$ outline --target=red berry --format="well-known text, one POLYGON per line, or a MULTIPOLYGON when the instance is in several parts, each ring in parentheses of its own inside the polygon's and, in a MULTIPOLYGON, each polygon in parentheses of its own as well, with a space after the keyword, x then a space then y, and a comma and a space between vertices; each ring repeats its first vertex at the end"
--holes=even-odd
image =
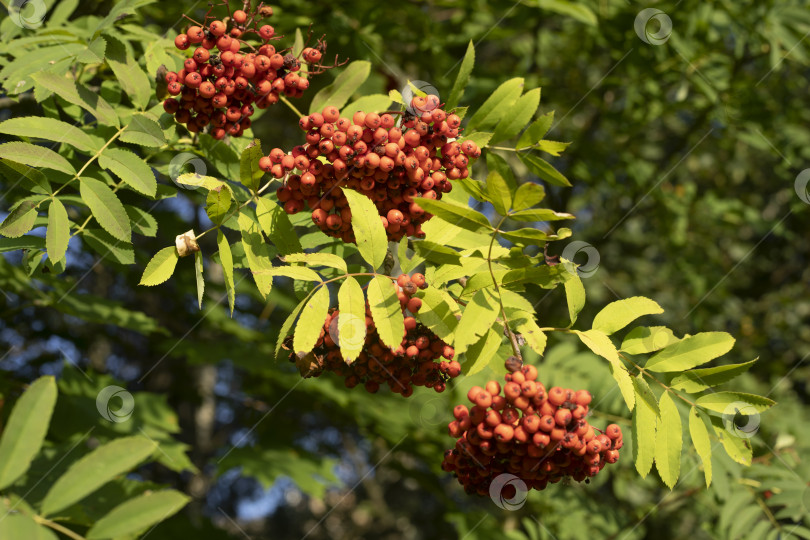
POLYGON ((259 30, 259 34, 263 39, 267 40, 273 37, 274 33, 274 29, 272 26, 268 25, 263 25, 259 30))
POLYGON ((189 48, 191 44, 187 34, 181 34, 176 37, 174 41, 176 48, 181 50, 185 50, 189 48))
POLYGON ((245 11, 241 10, 236 10, 233 14, 233 20, 238 24, 242 24, 246 22, 247 18, 247 14, 245 11))

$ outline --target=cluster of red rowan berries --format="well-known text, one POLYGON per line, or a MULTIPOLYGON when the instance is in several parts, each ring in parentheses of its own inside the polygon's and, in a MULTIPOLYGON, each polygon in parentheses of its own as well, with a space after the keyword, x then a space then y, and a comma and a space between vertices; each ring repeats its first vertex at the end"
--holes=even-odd
POLYGON ((482 152, 473 141, 455 141, 459 134, 461 120, 458 115, 441 110, 438 96, 415 97, 410 107, 417 114, 392 112, 381 114, 357 111, 352 118, 342 117, 336 107, 329 106, 318 112, 300 118, 299 125, 306 133, 306 144, 295 147, 289 155, 277 147, 259 161, 260 168, 278 178, 288 177, 276 194, 288 214, 294 214, 304 209, 305 205, 311 210, 313 221, 325 234, 355 243, 348 202, 341 190, 351 189, 366 195, 375 203, 389 239, 397 241, 404 236, 425 237, 420 226, 432 216, 419 206, 419 198, 438 199, 452 190, 451 180, 468 177, 470 160, 478 158, 482 152))
POLYGON ((537 371, 534 366, 524 365, 519 370, 506 374, 503 387, 496 381, 489 381, 484 389, 476 385, 468 393, 468 398, 474 405, 469 409, 464 405, 457 405, 453 412, 455 420, 449 424, 449 434, 457 439, 455 448, 446 451, 442 466, 443 470, 454 473, 467 492, 487 496, 492 481, 501 474, 508 473, 519 477, 527 487, 542 490, 550 483, 555 483, 566 477, 581 481, 594 476, 608 463, 615 463, 619 457, 619 450, 623 445, 621 428, 615 424, 608 425, 602 434, 586 421, 592 396, 585 390, 575 391, 558 387, 547 389, 537 380, 537 371))
POLYGON ((260 6, 250 13, 240 10, 234 11, 230 19, 207 21, 203 25, 194 24, 175 38, 175 46, 182 51, 194 47, 193 55, 184 61, 183 68, 178 72, 168 72, 165 77, 170 97, 163 102, 164 110, 194 133, 210 128, 210 134, 218 140, 228 135, 239 137, 250 126, 254 108, 264 109, 278 101, 281 94, 293 98, 301 97, 310 84, 307 75, 314 75, 325 69, 320 63, 326 44, 321 39, 315 47, 304 48, 298 57, 283 50, 277 51, 271 40, 278 39, 272 26, 259 24, 259 20, 272 14, 272 8, 260 6), (251 35, 256 35, 262 42, 258 49, 244 40, 251 35), (302 61, 308 65, 308 74, 301 71, 302 61), (241 53, 243 45, 247 45, 251 52, 241 53))
MULTIPOLYGON (((345 379, 346 387, 351 388, 362 384, 369 393, 376 393, 382 385, 387 383, 391 391, 406 397, 412 395, 414 385, 432 388, 439 393, 444 391, 448 380, 458 376, 461 371, 461 364, 453 359, 455 351, 412 316, 421 309, 421 300, 413 296, 419 289, 427 286, 423 275, 417 273, 412 276, 402 274, 397 278, 398 290, 397 294, 403 311, 406 334, 399 346, 392 350, 382 342, 376 329, 367 303, 365 321, 357 321, 366 325, 362 351, 350 365, 344 361, 339 348, 340 332, 339 310, 331 309, 322 329, 312 356, 308 356, 306 369, 302 371, 305 377, 318 376, 325 371, 330 371, 345 379)), ((298 361, 294 352, 290 357, 291 362, 298 361)), ((285 344, 289 348, 292 344, 289 336, 285 344)))

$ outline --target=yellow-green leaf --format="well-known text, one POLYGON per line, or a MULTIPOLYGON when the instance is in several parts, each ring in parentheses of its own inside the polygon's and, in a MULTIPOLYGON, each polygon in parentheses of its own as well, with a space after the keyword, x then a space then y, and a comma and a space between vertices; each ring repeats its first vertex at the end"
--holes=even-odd
POLYGON ((681 418, 676 406, 668 392, 664 392, 659 401, 660 415, 657 422, 655 445, 655 459, 656 467, 663 481, 670 489, 674 489, 680 473, 680 462, 683 438, 683 432, 681 418))
POLYGON ((711 422, 697 408, 692 407, 689 414, 689 425, 690 437, 703 465, 706 484, 706 488, 710 487, 712 476, 712 466, 711 457, 712 451, 708 428, 711 422))
POLYGON ((168 280, 174 272, 179 256, 174 246, 170 246, 162 249, 151 259, 144 271, 139 285, 148 286, 154 286, 162 283, 168 280))
POLYGON ((351 189, 343 189, 343 193, 347 198, 352 215, 351 223, 357 242, 358 251, 365 261, 375 270, 381 266, 385 258, 388 247, 388 240, 377 209, 371 199, 351 189))
POLYGON ((339 311, 337 329, 337 342, 344 360, 348 363, 352 363, 362 351, 367 333, 365 313, 365 298, 362 288, 354 277, 350 276, 345 279, 338 292, 339 311))
POLYGON ((62 510, 79 501, 116 477, 128 472, 151 456, 158 447, 157 442, 141 436, 135 436, 115 439, 97 448, 71 465, 65 473, 53 483, 42 502, 42 515, 51 515, 62 510))
POLYGON ((52 262, 57 263, 63 259, 67 250, 70 237, 70 225, 65 207, 57 198, 51 200, 48 212, 48 224, 46 234, 46 244, 48 256, 52 262))
POLYGON ((34 457, 38 454, 45 438, 57 397, 57 388, 53 376, 44 376, 32 383, 15 404, 0 439, 0 490, 10 485, 28 470, 34 457))
POLYGON ((683 339, 665 348, 660 352, 648 360, 645 367, 651 371, 660 372, 684 371, 705 363, 730 351, 734 344, 735 339, 725 332, 703 332, 683 339))
POLYGON ((655 457, 655 450, 656 430, 658 414, 658 406, 654 396, 640 374, 639 376, 632 379, 637 398, 632 418, 632 426, 633 456, 638 473, 644 478, 649 474, 655 457))
POLYGON ((87 540, 97 540, 117 538, 133 535, 145 531, 176 513, 190 501, 189 497, 175 490, 166 490, 154 492, 148 492, 119 504, 95 523, 86 534, 87 540))
POLYGON ((394 349, 400 346, 405 335, 404 318, 396 292, 396 285, 389 279, 378 274, 369 282, 367 292, 371 314, 381 340, 389 348, 394 349))
POLYGON ((293 345, 294 350, 298 355, 302 354, 309 353, 315 346, 327 316, 329 307, 330 299, 329 292, 326 286, 321 286, 309 299, 302 309, 294 332, 293 345))
POLYGON ((646 315, 663 313, 663 309, 653 300, 643 297, 633 297, 625 299, 619 300, 610 303, 595 316, 592 326, 592 328, 600 330, 606 334, 610 335, 623 328, 639 317, 646 315))

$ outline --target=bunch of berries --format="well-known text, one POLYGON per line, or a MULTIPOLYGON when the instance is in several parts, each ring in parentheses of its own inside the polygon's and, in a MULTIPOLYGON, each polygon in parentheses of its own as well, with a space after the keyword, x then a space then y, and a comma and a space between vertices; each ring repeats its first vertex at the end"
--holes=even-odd
POLYGON ((351 189, 366 195, 375 203, 389 240, 399 241, 403 236, 425 237, 420 225, 432 217, 419 206, 419 198, 438 199, 452 190, 452 180, 468 177, 470 161, 480 157, 481 151, 473 141, 457 142, 461 120, 459 116, 440 109, 438 96, 415 97, 410 108, 417 113, 374 113, 356 112, 352 118, 341 117, 336 107, 328 106, 321 112, 302 117, 299 124, 306 133, 306 144, 294 148, 289 155, 277 147, 260 160, 260 168, 278 178, 287 177, 283 187, 277 189, 277 195, 287 214, 295 214, 307 206, 312 213, 312 220, 326 234, 350 243, 356 240, 350 225, 351 213, 342 189, 351 189))
POLYGON ((284 50, 279 51, 269 42, 277 38, 273 26, 258 23, 263 18, 272 15, 272 8, 260 5, 250 13, 240 10, 235 11, 229 19, 208 21, 213 17, 206 16, 204 24, 194 24, 175 38, 175 46, 181 50, 194 49, 191 57, 186 59, 180 72, 167 72, 165 79, 170 97, 163 102, 163 109, 194 134, 208 128, 214 138, 221 139, 228 135, 239 137, 250 126, 254 108, 264 109, 278 101, 281 94, 293 98, 301 97, 310 84, 308 77, 322 72, 328 67, 319 64, 327 44, 320 39, 315 47, 305 47, 298 57, 284 50), (262 42, 258 49, 244 40, 253 34, 262 42), (247 45, 251 52, 241 53, 243 45, 247 45), (306 73, 301 70, 303 61, 307 66, 306 73))
MULTIPOLYGON (((392 351, 381 340, 376 329, 367 303, 365 321, 355 321, 366 328, 341 328, 347 324, 339 319, 339 310, 331 309, 312 354, 299 360, 293 351, 289 360, 296 363, 304 377, 316 377, 325 371, 330 371, 345 379, 345 385, 350 389, 362 383, 368 392, 376 393, 382 384, 388 384, 390 390, 405 397, 412 395, 414 385, 432 388, 438 392, 444 392, 448 380, 458 376, 461 371, 460 362, 453 360, 454 350, 411 315, 406 314, 404 321, 406 333, 400 345, 392 351), (341 330, 351 339, 359 335, 364 340, 362 350, 352 363, 345 363, 339 348, 341 330)), ((403 312, 417 313, 421 306, 421 300, 413 296, 419 287, 426 288, 424 276, 417 273, 411 277, 404 274, 397 278, 399 289, 397 293, 403 312)), ((292 345, 292 336, 286 339, 284 346, 289 349, 292 345)), ((353 320, 347 323, 353 325, 353 320)))
POLYGON ((454 408, 455 420, 449 424, 449 434, 457 439, 455 448, 445 452, 442 469, 454 473, 467 492, 487 495, 493 480, 505 472, 519 477, 529 489, 543 490, 549 483, 555 483, 566 477, 581 481, 594 476, 608 463, 615 463, 619 457, 619 450, 623 445, 621 428, 615 424, 609 425, 602 434, 585 420, 592 397, 589 392, 552 387, 547 391, 541 383, 536 381, 537 371, 534 366, 524 365, 517 371, 506 375, 503 387, 496 381, 488 381, 486 388, 474 387, 468 392, 468 398, 474 405, 469 409, 462 404, 454 408))

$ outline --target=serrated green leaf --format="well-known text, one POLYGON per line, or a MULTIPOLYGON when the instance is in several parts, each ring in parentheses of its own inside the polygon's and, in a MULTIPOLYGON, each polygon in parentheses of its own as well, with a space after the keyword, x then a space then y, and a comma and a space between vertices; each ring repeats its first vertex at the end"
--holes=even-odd
POLYGON ((170 246, 162 249, 151 259, 144 271, 139 285, 148 286, 154 286, 162 283, 168 280, 174 272, 179 256, 174 246, 170 246))
POLYGON ((42 502, 42 515, 50 515, 64 509, 86 497, 114 478, 129 471, 151 456, 158 447, 156 442, 141 436, 135 436, 116 439, 100 446, 71 465, 65 473, 53 483, 42 502))
POLYGON ((246 207, 239 212, 237 221, 241 232, 242 242, 247 260, 259 293, 266 299, 272 288, 272 276, 260 272, 274 269, 273 268, 268 247, 261 233, 259 225, 254 217, 253 210, 246 207))
POLYGON ((528 182, 519 186, 514 196, 513 207, 515 211, 521 211, 533 207, 544 199, 545 195, 545 190, 542 185, 528 182))
POLYGON ((592 26, 597 26, 598 22, 597 18, 593 11, 586 5, 565 0, 538 0, 538 7, 564 15, 569 16, 579 21, 592 26))
POLYGON ((655 398, 641 375, 632 379, 636 397, 636 404, 632 417, 632 426, 633 456, 638 473, 644 478, 648 475, 654 462, 657 419, 658 415, 658 406, 655 398))
POLYGON ((260 181, 264 173, 259 167, 259 161, 263 154, 260 141, 255 138, 245 149, 241 154, 240 159, 240 182, 249 189, 254 192, 258 190, 260 181))
POLYGON ((224 279, 227 293, 231 316, 232 316, 235 303, 235 293, 234 276, 233 257, 229 243, 222 230, 218 230, 217 243, 219 251, 219 259, 223 269, 224 279))
POLYGON ((514 243, 524 245, 531 245, 542 246, 551 241, 562 239, 570 235, 566 233, 567 229, 560 229, 558 235, 548 234, 537 229, 529 228, 523 228, 518 230, 508 231, 501 231, 499 234, 508 240, 514 243))
POLYGON ((665 348, 647 361, 645 368, 656 372, 685 371, 725 354, 733 347, 735 340, 732 336, 724 332, 704 332, 696 335, 687 337, 665 348))
POLYGON ((91 64, 100 63, 104 61, 104 58, 107 44, 104 38, 99 36, 92 40, 88 45, 86 49, 82 51, 76 56, 76 60, 82 63, 91 64))
POLYGON ((43 238, 31 235, 14 238, 0 237, 0 253, 10 252, 23 249, 24 250, 45 250, 45 242, 43 238))
POLYGON ((526 165, 529 170, 540 178, 554 185, 568 187, 572 186, 569 180, 546 161, 535 155, 527 153, 519 153, 518 155, 522 162, 526 165))
POLYGON ((121 202, 112 190, 104 183, 93 178, 83 177, 80 182, 80 193, 83 200, 88 206, 97 222, 108 232, 117 239, 126 242, 131 242, 131 228, 128 216, 121 202))
POLYGON ((142 146, 158 148, 167 144, 163 131, 156 119, 146 114, 134 114, 127 126, 120 136, 121 141, 142 146))
POLYGON ((194 255, 195 259, 195 265, 194 263, 196 287, 197 290, 198 306, 201 310, 202 305, 202 301, 204 294, 205 284, 203 270, 203 257, 201 251, 196 251, 194 255))
POLYGON ((487 202, 487 197, 485 191, 486 187, 484 183, 470 178, 461 178, 454 181, 454 183, 459 185, 472 197, 481 202, 487 202))
POLYGON ((680 374, 673 378, 670 385, 673 389, 685 391, 691 393, 697 393, 712 387, 722 384, 731 380, 741 374, 747 372, 757 359, 741 364, 734 364, 709 368, 690 370, 680 374))
POLYGON ((328 105, 334 106, 341 109, 366 80, 370 73, 371 63, 367 61, 354 61, 341 70, 341 72, 333 83, 320 90, 313 98, 310 107, 310 113, 320 112, 328 105))
POLYGON ((284 340, 289 336, 294 324, 298 318, 299 315, 308 301, 308 297, 302 300, 298 304, 285 320, 280 330, 276 344, 275 352, 277 358, 280 350, 281 350, 284 340))
POLYGON ((296 325, 293 340, 293 349, 297 355, 308 353, 315 347, 328 313, 330 298, 329 292, 327 286, 320 286, 311 296, 302 309, 296 325))
POLYGON ((452 344, 454 333, 458 325, 456 315, 461 313, 457 304, 453 298, 446 292, 429 285, 427 288, 418 292, 417 297, 421 299, 423 303, 422 309, 415 315, 418 320, 446 343, 452 344))
POLYGON ((460 265, 460 253, 450 248, 427 240, 413 241, 413 246, 415 251, 418 256, 425 260, 429 260, 438 264, 460 265))
POLYGON ((499 314, 499 302, 492 289, 484 288, 475 293, 463 311, 462 316, 455 330, 454 348, 457 354, 463 354, 472 344, 477 342, 494 324, 499 314))
POLYGON ((298 280, 318 282, 322 281, 322 280, 318 273, 306 267, 298 266, 274 266, 274 267, 262 270, 255 271, 254 274, 258 274, 276 277, 276 276, 280 276, 298 280))
POLYGON ((538 108, 541 96, 541 88, 536 88, 527 92, 516 101, 505 113, 495 129, 491 142, 494 143, 515 137, 530 121, 538 108))
POLYGON ((148 492, 119 504, 95 523, 88 531, 85 537, 89 540, 98 540, 110 538, 118 538, 135 534, 146 530, 163 521, 176 513, 190 501, 189 497, 175 490, 164 490, 166 491, 148 492))
POLYGON ((214 189, 209 191, 206 197, 206 213, 213 223, 217 225, 222 225, 224 221, 231 216, 230 212, 233 205, 233 199, 230 189, 219 188, 221 189, 214 189))
POLYGON ((563 276, 564 280, 564 288, 566 293, 566 297, 571 325, 575 323, 579 313, 584 307, 586 298, 585 293, 585 289, 579 276, 575 271, 563 276))
POLYGON ((640 296, 615 301, 610 303, 595 316, 592 327, 609 335, 625 327, 633 321, 638 318, 645 315, 663 313, 663 309, 653 300, 640 296))
POLYGON ((659 401, 660 416, 657 421, 655 444, 655 464, 661 478, 670 489, 674 489, 680 474, 680 462, 683 438, 683 430, 680 415, 674 402, 668 392, 664 392, 659 401))
POLYGON ((76 175, 76 170, 65 158, 48 148, 24 142, 17 141, 0 144, 0 158, 6 158, 13 161, 34 167, 50 169, 62 172, 71 175, 76 175))
POLYGON ((375 270, 381 266, 387 253, 388 243, 386 234, 375 205, 368 197, 350 189, 344 189, 343 193, 347 198, 352 215, 351 223, 357 242, 358 251, 365 261, 375 270))
POLYGON ((396 285, 389 279, 378 274, 370 280, 367 290, 368 301, 373 321, 382 342, 391 349, 395 349, 400 346, 405 335, 404 318, 398 298, 396 285))
POLYGON ((85 228, 81 234, 82 240, 86 242, 88 246, 101 256, 101 260, 111 260, 123 265, 135 264, 135 255, 134 248, 132 244, 122 242, 114 237, 104 230, 99 228, 85 228))
POLYGON ((618 385, 621 393, 629 409, 632 411, 635 404, 635 394, 632 380, 626 368, 621 361, 614 345, 608 336, 604 333, 595 329, 584 331, 574 331, 583 343, 593 352, 609 361, 611 374, 618 385))
POLYGON ((390 100, 396 103, 401 105, 405 105, 403 96, 402 95, 399 91, 395 89, 391 89, 388 94, 388 96, 390 100))
POLYGON ((0 235, 10 238, 18 238, 30 231, 33 227, 38 214, 36 209, 37 201, 30 200, 21 202, 13 211, 11 211, 0 226, 0 235))
POLYGON ((362 97, 350 103, 341 109, 341 116, 348 118, 352 117, 354 113, 358 111, 383 113, 388 110, 392 100, 389 95, 381 94, 371 94, 362 97))
POLYGON ((712 464, 711 459, 712 449, 709 434, 710 421, 697 408, 692 407, 689 414, 689 429, 692 442, 703 464, 706 487, 709 488, 712 480, 712 464))
POLYGON ((493 133, 489 132, 479 131, 474 132, 468 132, 463 138, 459 139, 459 142, 470 141, 474 142, 479 148, 485 148, 488 144, 492 137, 493 133))
POLYGON ((494 327, 487 328, 485 333, 474 343, 469 346, 464 355, 464 359, 462 363, 462 369, 465 375, 470 376, 482 371, 490 362, 492 358, 498 350, 503 340, 503 335, 502 326, 495 324, 494 327))
POLYGON ((82 107, 98 119, 99 123, 119 128, 120 122, 115 110, 97 93, 92 92, 82 85, 76 83, 72 78, 68 78, 49 71, 40 71, 31 76, 39 86, 46 89, 50 92, 56 93, 59 97, 72 104, 82 107))
POLYGON ((56 383, 52 376, 44 376, 34 381, 16 402, 0 439, 0 490, 7 487, 28 471, 34 457, 38 454, 46 436, 57 397, 56 383))
POLYGON ((672 331, 664 326, 656 326, 652 327, 637 327, 630 331, 625 337, 620 348, 621 351, 634 355, 652 352, 662 349, 679 341, 672 331))
POLYGON ((509 214, 509 218, 519 221, 529 221, 533 222, 544 221, 553 221, 560 220, 575 219, 574 215, 566 213, 558 212, 548 209, 528 209, 509 214))
POLYGON ((154 197, 157 189, 157 182, 154 173, 144 160, 132 152, 116 148, 106 148, 98 158, 99 166, 104 169, 108 169, 133 189, 147 196, 154 197))
POLYGON ((448 111, 457 106, 469 81, 470 75, 474 66, 475 58, 475 49, 472 40, 470 40, 459 70, 458 74, 454 83, 449 97, 446 102, 445 107, 448 111))
POLYGON ((491 231, 493 228, 488 219, 482 214, 470 208, 444 201, 420 198, 415 200, 420 207, 426 211, 439 217, 451 224, 474 232, 483 231, 491 231))
POLYGON ((22 187, 28 189, 34 193, 47 194, 51 194, 53 191, 45 175, 40 171, 27 165, 4 159, 0 159, 0 173, 4 175, 12 183, 16 183, 26 179, 28 182, 22 184, 22 187), (29 181, 31 185, 27 185, 29 181))
POLYGON ((514 320, 517 332, 524 338, 526 342, 538 355, 543 356, 547 342, 547 338, 531 314, 525 313, 521 318, 514 320))
POLYGON ((278 250, 280 254, 285 255, 302 252, 303 250, 298 236, 288 216, 281 207, 270 200, 265 198, 258 198, 256 210, 258 221, 262 229, 269 239, 278 250))
POLYGON ((738 414, 747 415, 751 415, 762 412, 775 405, 774 401, 768 398, 754 394, 735 392, 714 392, 700 397, 695 401, 696 405, 712 411, 728 414, 736 410, 738 414))
POLYGON ((51 200, 48 212, 48 224, 46 234, 46 243, 48 256, 51 261, 55 263, 61 261, 65 255, 70 237, 70 224, 65 207, 57 198, 51 200))
POLYGON ((28 137, 68 144, 81 151, 88 153, 94 151, 96 145, 90 137, 82 130, 68 123, 51 118, 31 116, 8 119, 0 124, 0 133, 22 137, 28 137))
POLYGON ((746 466, 751 466, 753 450, 749 438, 739 436, 735 433, 728 431, 725 426, 723 418, 715 416, 708 416, 711 422, 715 433, 721 442, 728 455, 736 462, 746 466))
MULTIPOLYGON (((230 187, 224 182, 216 178, 209 176, 205 176, 194 173, 184 173, 176 177, 175 181, 179 184, 196 187, 202 187, 208 190, 212 190, 225 188, 230 189, 230 187)), ((170 175, 172 172, 170 169, 170 175)))
POLYGON ((152 95, 152 91, 149 78, 133 58, 128 56, 125 46, 118 40, 107 35, 108 42, 106 55, 107 63, 112 70, 121 86, 136 107, 142 110, 146 108, 152 95))
POLYGON ((58 540, 58 536, 49 529, 43 526, 38 525, 29 515, 21 513, 12 513, 4 511, 3 519, 0 519, 0 538, 12 540, 13 539, 38 540, 58 540))
POLYGON ((137 234, 150 237, 155 237, 158 229, 158 224, 156 219, 146 211, 137 207, 129 205, 125 205, 124 208, 130 220, 131 228, 132 231, 137 234))
POLYGON ((554 116, 554 110, 541 117, 530 125, 521 135, 516 146, 517 150, 528 148, 536 145, 543 138, 550 128, 553 122, 554 116))
POLYGON ((542 140, 537 143, 537 148, 542 151, 551 155, 556 156, 560 156, 561 154, 571 143, 567 143, 555 141, 547 140, 542 140))
POLYGON ((509 191, 510 201, 512 196, 516 191, 518 186, 516 178, 512 169, 505 159, 499 155, 491 152, 487 152, 486 159, 487 168, 490 172, 495 171, 500 174, 505 183, 507 191, 509 191))
POLYGON ((345 259, 337 255, 329 253, 315 253, 296 253, 287 255, 281 258, 284 262, 291 263, 301 262, 311 266, 325 266, 337 269, 345 273, 349 271, 345 259))
POLYGON ((304 48, 304 41, 303 34, 300 28, 296 28, 294 36, 294 40, 293 44, 292 53, 294 57, 299 57, 304 48))
POLYGON ((525 80, 521 77, 517 77, 506 81, 499 86, 479 108, 469 121, 467 127, 468 132, 484 130, 489 130, 495 127, 504 116, 509 109, 518 99, 522 93, 525 80))
POLYGON ((362 288, 354 277, 350 276, 345 279, 340 288, 338 294, 339 311, 337 333, 339 347, 344 360, 349 364, 356 360, 364 346, 367 332, 365 313, 365 298, 362 288))
POLYGON ((489 172, 486 181, 486 188, 487 200, 492 203, 496 211, 502 216, 506 216, 512 205, 512 196, 510 189, 502 175, 497 171, 493 170, 489 172))

